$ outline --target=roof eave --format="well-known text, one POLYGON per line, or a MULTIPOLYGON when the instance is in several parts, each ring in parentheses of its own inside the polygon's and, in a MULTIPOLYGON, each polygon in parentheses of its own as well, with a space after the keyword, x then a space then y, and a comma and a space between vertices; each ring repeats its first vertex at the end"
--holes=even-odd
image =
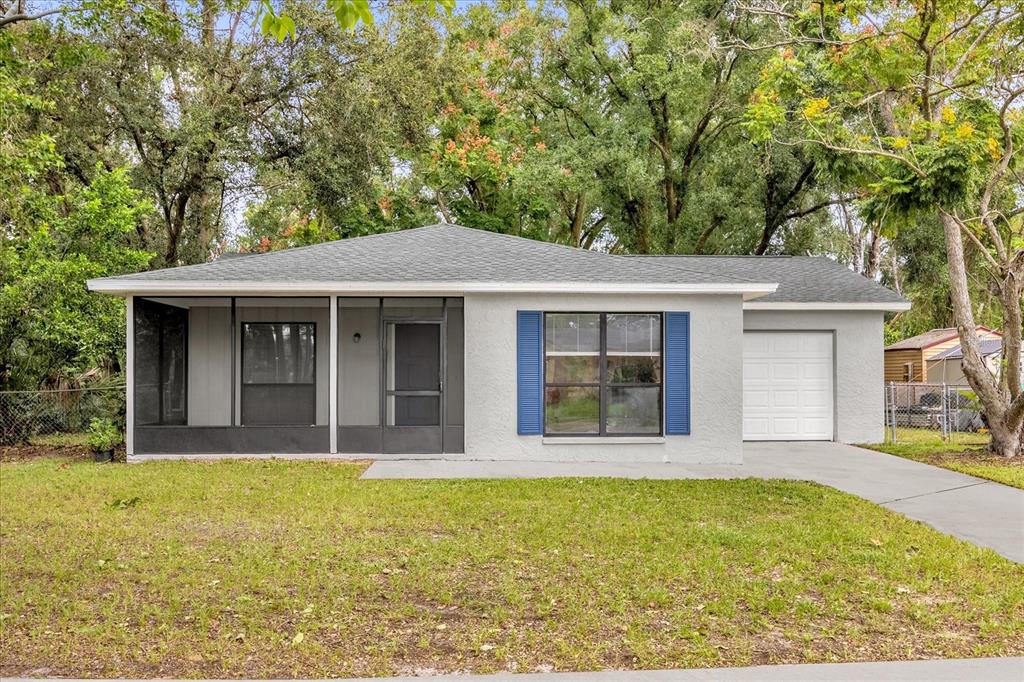
POLYGON ((467 293, 591 293, 606 294, 645 293, 742 295, 746 301, 775 292, 778 285, 774 283, 744 283, 584 282, 485 282, 379 281, 375 282, 311 281, 185 281, 118 278, 102 278, 87 281, 87 285, 90 291, 126 296, 165 295, 204 295, 211 296, 282 295, 294 296, 305 295, 459 295, 467 293))
POLYGON ((744 303, 744 310, 807 311, 867 311, 890 312, 902 312, 910 309, 912 305, 909 301, 895 302, 797 302, 775 301, 752 301, 744 303))

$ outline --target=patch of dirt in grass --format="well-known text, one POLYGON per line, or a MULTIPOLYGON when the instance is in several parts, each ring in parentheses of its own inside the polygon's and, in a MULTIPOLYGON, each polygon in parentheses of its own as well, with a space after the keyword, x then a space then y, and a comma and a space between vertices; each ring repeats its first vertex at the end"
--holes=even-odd
POLYGON ((1024 468, 1024 457, 1005 458, 994 454, 984 449, 971 449, 958 452, 935 453, 920 456, 922 461, 938 466, 944 466, 949 464, 970 465, 984 465, 1017 468, 1016 467, 1024 468))
POLYGON ((20 444, 18 445, 0 446, 0 462, 23 462, 45 458, 57 458, 83 460, 91 457, 91 452, 87 446, 79 445, 70 445, 62 446, 48 445, 20 444))

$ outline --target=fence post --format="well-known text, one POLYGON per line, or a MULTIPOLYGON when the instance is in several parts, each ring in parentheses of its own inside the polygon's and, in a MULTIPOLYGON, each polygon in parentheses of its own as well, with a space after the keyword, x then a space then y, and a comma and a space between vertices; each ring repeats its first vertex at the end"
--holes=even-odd
POLYGON ((889 442, 896 442, 896 408, 895 404, 896 394, 896 382, 890 381, 886 389, 886 429, 889 433, 889 442))
POLYGON ((943 441, 948 441, 949 437, 949 429, 948 412, 949 408, 948 403, 947 385, 943 382, 941 393, 941 433, 943 441))

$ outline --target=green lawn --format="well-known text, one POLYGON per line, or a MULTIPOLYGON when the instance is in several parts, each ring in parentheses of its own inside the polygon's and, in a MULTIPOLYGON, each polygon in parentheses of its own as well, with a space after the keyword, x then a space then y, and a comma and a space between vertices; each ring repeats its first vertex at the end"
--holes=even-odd
POLYGON ((424 672, 651 668, 1024 654, 1024 567, 854 497, 814 484, 770 481, 638 481, 587 479, 472 481, 357 481, 358 464, 251 462, 103 465, 52 458, 0 465, 0 673, 7 676, 45 667, 51 676, 186 677, 319 677, 424 672))
POLYGON ((939 432, 926 429, 900 428, 897 432, 897 443, 867 444, 863 447, 942 467, 1024 489, 1024 456, 1009 460, 986 453, 984 449, 988 442, 988 435, 981 433, 956 433, 949 442, 943 441, 939 432))

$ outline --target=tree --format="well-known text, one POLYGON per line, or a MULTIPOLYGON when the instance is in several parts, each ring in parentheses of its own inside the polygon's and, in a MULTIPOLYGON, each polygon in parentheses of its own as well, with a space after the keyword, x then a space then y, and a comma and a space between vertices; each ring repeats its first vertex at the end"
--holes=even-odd
POLYGON ((773 44, 744 47, 774 52, 748 111, 748 127, 758 138, 816 149, 826 158, 858 165, 859 171, 851 177, 866 198, 862 206, 866 219, 900 225, 930 215, 942 229, 952 308, 963 350, 964 375, 982 403, 992 436, 991 451, 1013 457, 1024 450, 1024 396, 1020 361, 1024 283, 1024 188, 1019 150, 1022 143, 1021 105, 1024 99, 1024 14, 1018 2, 999 0, 925 0, 918 2, 871 0, 857 3, 812 2, 794 10, 776 2, 762 2, 740 10, 783 29, 786 36, 773 44), (1003 325, 1003 368, 995 378, 984 365, 975 328, 977 304, 968 269, 972 254, 979 259, 986 284, 1000 303, 1003 325))
POLYGON ((15 46, 26 38, 0 33, 0 110, 5 111, 0 136, 0 295, 0 388, 36 388, 102 365, 115 370, 124 341, 124 303, 119 299, 88 294, 85 283, 88 278, 119 274, 144 268, 151 255, 128 246, 128 237, 151 209, 131 187, 127 170, 96 168, 88 185, 71 182, 62 176, 63 162, 50 135, 32 132, 31 120, 53 110, 54 102, 41 96, 15 46))
POLYGON ((98 162, 108 171, 124 165, 131 168, 132 183, 154 204, 155 213, 137 226, 137 246, 159 254, 158 266, 203 262, 221 248, 227 212, 252 189, 252 169, 264 131, 274 129, 294 111, 297 93, 316 79, 310 65, 296 58, 293 46, 265 40, 252 26, 253 14, 244 6, 226 9, 211 0, 198 9, 175 5, 156 10, 143 3, 131 3, 117 11, 98 10, 74 17, 70 25, 39 23, 31 28, 48 38, 27 44, 36 83, 52 89, 55 106, 36 121, 38 129, 52 131, 64 159, 66 173, 87 184, 98 162))
POLYGON ((441 84, 456 79, 459 73, 446 62, 436 20, 417 7, 397 6, 380 21, 353 32, 341 30, 332 19, 313 12, 299 18, 304 32, 291 48, 291 59, 316 76, 307 83, 288 109, 259 127, 254 144, 253 180, 261 192, 245 215, 243 246, 250 249, 273 248, 416 226, 435 221, 434 207, 413 167, 433 142, 432 128, 439 105, 441 84))

